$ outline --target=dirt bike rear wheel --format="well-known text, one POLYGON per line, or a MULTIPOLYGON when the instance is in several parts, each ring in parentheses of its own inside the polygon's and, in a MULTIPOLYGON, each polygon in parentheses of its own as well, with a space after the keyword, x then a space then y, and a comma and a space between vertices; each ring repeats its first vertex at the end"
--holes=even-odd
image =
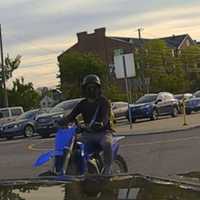
POLYGON ((112 175, 120 174, 122 173, 126 173, 128 172, 128 168, 126 163, 124 159, 121 155, 117 155, 112 164, 112 169, 111 167, 112 171, 112 175))

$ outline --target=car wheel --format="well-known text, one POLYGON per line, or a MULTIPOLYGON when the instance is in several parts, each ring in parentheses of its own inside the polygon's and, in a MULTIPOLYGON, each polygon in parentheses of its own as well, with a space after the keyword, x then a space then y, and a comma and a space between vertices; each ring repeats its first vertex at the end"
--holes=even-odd
POLYGON ((172 117, 176 117, 178 114, 178 108, 177 107, 173 107, 172 113, 172 117))
POLYGON ((33 126, 29 125, 27 125, 24 129, 24 136, 27 137, 32 137, 34 134, 34 130, 33 126))
POLYGON ((151 120, 157 120, 158 118, 158 112, 155 108, 152 113, 152 115, 150 119, 151 120))

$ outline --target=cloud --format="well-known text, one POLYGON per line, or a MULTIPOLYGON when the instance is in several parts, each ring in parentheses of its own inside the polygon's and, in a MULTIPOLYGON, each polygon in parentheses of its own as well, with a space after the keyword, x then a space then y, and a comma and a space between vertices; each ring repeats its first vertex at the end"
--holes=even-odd
POLYGON ((22 63, 19 69, 14 74, 13 79, 23 75, 27 81, 32 80, 35 86, 48 85, 56 85, 58 81, 55 77, 58 69, 57 65, 57 57, 61 52, 69 47, 76 42, 76 33, 83 30, 92 31, 96 27, 106 26, 107 30, 107 35, 130 36, 137 36, 136 29, 141 26, 144 27, 143 37, 161 37, 173 34, 188 33, 196 39, 200 39, 200 34, 198 22, 200 19, 199 8, 200 10, 200 3, 196 0, 188 2, 181 0, 153 0, 149 1, 143 0, 138 1, 122 0, 103 0, 99 1, 89 0, 60 0, 56 1, 48 0, 37 1, 33 0, 8 0, 0 2, 0 16, 3 27, 3 35, 5 51, 5 55, 7 51, 13 56, 20 53, 22 56, 22 63))
POLYGON ((56 76, 58 72, 58 68, 51 64, 47 64, 44 66, 37 66, 26 68, 20 68, 15 71, 14 70, 13 77, 7 82, 8 87, 12 87, 12 80, 13 82, 16 78, 25 77, 25 83, 32 82, 34 83, 34 87, 36 88, 42 86, 44 86, 53 87, 57 85, 59 80, 56 80, 56 76))
POLYGON ((15 6, 18 4, 23 4, 30 1, 31 0, 8 0, 4 1, 1 1, 0 4, 0 8, 5 8, 3 9, 15 6))
POLYGON ((19 68, 13 74, 13 78, 7 83, 10 88, 12 85, 12 81, 22 76, 25 78, 25 82, 32 82, 36 88, 42 86, 47 86, 52 87, 58 84, 59 80, 55 78, 58 71, 57 60, 57 56, 65 49, 70 46, 75 42, 72 40, 68 42, 62 42, 66 41, 65 36, 61 37, 48 37, 42 40, 41 39, 30 41, 30 43, 22 43, 17 46, 13 45, 9 48, 12 56, 18 54, 22 55, 21 63, 19 68))

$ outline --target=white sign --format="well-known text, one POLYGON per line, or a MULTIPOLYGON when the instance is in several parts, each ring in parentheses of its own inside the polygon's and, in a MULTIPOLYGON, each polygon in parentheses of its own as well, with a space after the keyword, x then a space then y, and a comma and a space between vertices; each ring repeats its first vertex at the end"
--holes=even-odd
POLYGON ((116 76, 118 79, 123 78, 125 78, 124 71, 123 60, 123 56, 125 57, 125 61, 126 67, 127 76, 128 78, 131 77, 135 77, 136 75, 135 66, 134 57, 133 53, 129 53, 131 54, 126 54, 114 56, 114 60, 115 72, 116 76))

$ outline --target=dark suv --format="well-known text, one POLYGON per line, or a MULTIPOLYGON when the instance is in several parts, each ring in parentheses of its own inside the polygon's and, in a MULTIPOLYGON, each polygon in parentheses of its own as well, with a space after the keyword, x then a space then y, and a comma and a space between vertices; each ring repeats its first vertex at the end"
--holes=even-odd
POLYGON ((80 98, 76 99, 74 99, 61 102, 51 109, 49 113, 40 115, 36 118, 37 124, 37 131, 42 138, 45 138, 50 136, 50 134, 55 133, 58 127, 56 121, 62 118, 64 114, 69 114, 72 110, 82 99, 80 98))
MULTIPOLYGON (((178 101, 174 98, 173 94, 166 92, 162 92, 158 94, 147 94, 138 99, 135 104, 131 105, 130 106, 132 118, 132 122, 136 121, 138 119, 149 118, 152 120, 154 120, 158 118, 158 116, 169 115, 176 117, 179 111, 178 106, 178 101)), ((127 113, 127 118, 129 119, 128 115, 127 113)))

